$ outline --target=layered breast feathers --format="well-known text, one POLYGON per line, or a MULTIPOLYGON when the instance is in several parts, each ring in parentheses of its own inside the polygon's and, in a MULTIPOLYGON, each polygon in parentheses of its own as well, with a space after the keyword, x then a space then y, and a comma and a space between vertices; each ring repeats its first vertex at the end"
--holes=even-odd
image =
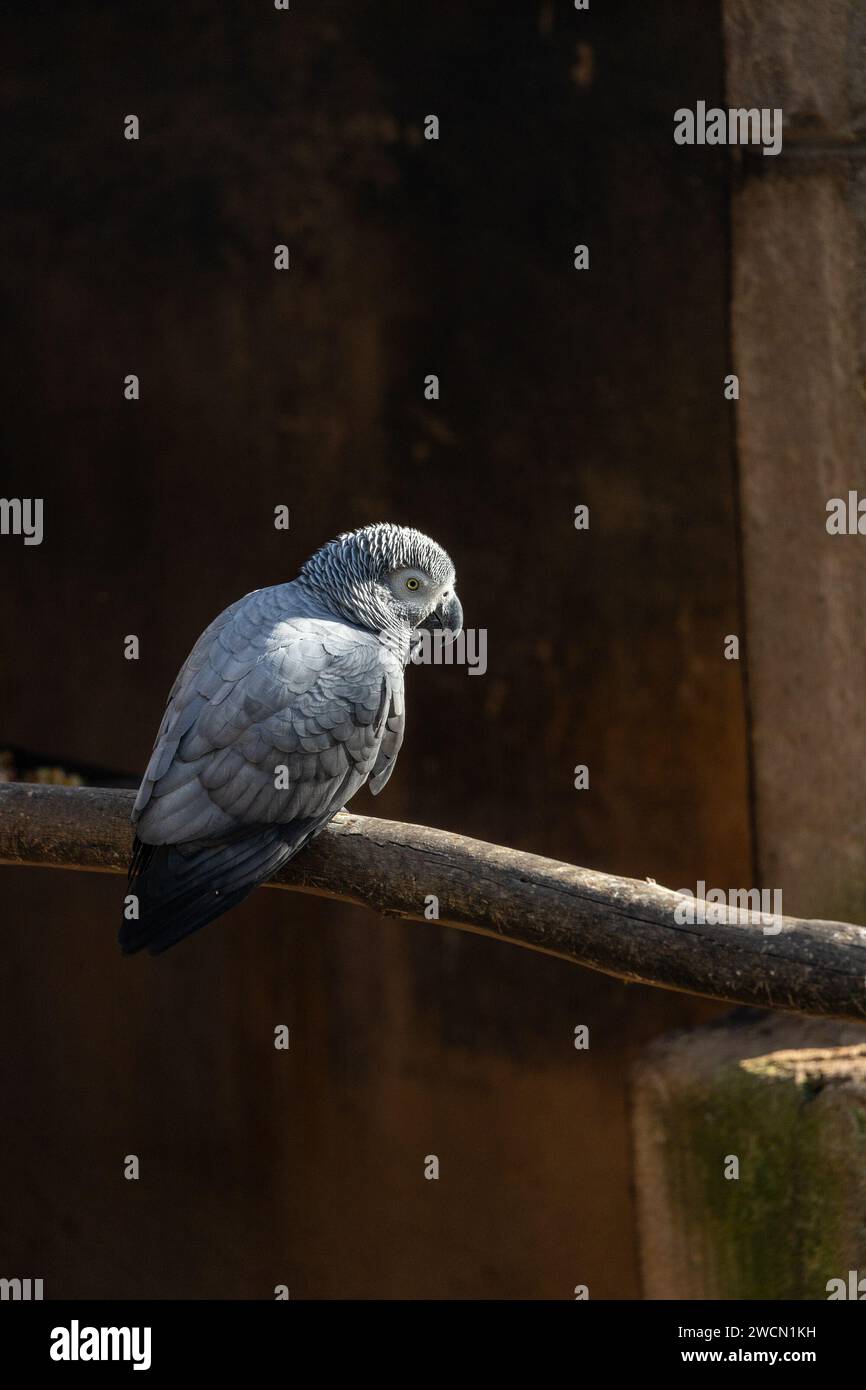
MULTIPOLYGON (((252 592, 222 613, 201 636, 177 678, 132 815, 138 837, 146 846, 221 840, 254 825, 298 826, 299 839, 308 839, 313 824, 324 824, 367 780, 377 793, 389 778, 403 737, 403 664, 375 635, 317 611, 293 583, 252 592)), ((292 835, 280 836, 289 847, 292 835)))

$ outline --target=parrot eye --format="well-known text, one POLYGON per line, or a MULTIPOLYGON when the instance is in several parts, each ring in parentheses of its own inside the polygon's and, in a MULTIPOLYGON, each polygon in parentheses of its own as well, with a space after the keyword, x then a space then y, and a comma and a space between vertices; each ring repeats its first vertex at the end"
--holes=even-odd
POLYGON ((420 587, 420 583, 418 579, 413 577, 408 577, 405 582, 408 590, 415 591, 420 587))

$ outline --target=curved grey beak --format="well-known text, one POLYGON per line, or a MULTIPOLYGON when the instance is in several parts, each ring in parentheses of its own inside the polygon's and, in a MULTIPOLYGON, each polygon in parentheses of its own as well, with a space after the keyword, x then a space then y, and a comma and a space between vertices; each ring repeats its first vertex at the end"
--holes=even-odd
POLYGON ((447 632, 452 640, 458 636, 463 627, 463 609, 455 593, 440 601, 437 607, 417 626, 433 632, 440 630, 447 632))

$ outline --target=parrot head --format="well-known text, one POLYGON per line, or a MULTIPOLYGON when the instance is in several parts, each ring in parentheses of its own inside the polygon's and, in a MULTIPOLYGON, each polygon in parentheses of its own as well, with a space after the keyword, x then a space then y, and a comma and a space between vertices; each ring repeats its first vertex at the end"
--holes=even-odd
POLYGON ((406 639, 416 629, 442 630, 455 638, 463 628, 463 612, 455 590, 455 567, 443 548, 418 530, 380 522, 343 534, 320 549, 303 566, 299 579, 305 586, 314 590, 333 611, 371 630, 406 639))

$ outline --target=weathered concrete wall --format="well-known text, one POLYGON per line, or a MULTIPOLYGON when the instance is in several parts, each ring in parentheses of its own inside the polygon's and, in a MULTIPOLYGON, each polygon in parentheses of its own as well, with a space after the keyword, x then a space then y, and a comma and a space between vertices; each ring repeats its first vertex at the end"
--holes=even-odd
MULTIPOLYGON (((866 789, 862 753, 866 739, 866 535, 829 535, 827 503, 856 489, 866 498, 866 320, 864 314, 863 120, 866 103, 866 14, 848 0, 724 0, 727 105, 784 111, 784 145, 779 156, 735 149, 732 238, 733 364, 742 393, 736 411, 741 508, 749 707, 754 780, 753 814, 759 887, 782 890, 786 912, 866 922, 866 789)), ((634 1123, 644 1291, 651 1298, 826 1298, 826 1283, 866 1264, 866 1033, 860 1029, 777 1017, 747 1024, 728 1022, 655 1044, 634 1075, 634 1123), (740 1168, 736 1179, 724 1171, 735 1158, 740 1168)))
POLYGON ((852 0, 726 0, 727 102, 733 106, 783 108, 785 124, 783 152, 777 158, 751 153, 742 161, 733 197, 733 349, 742 397, 736 406, 747 614, 746 651, 754 760, 758 864, 762 887, 781 888, 788 913, 866 922, 866 780, 863 774, 866 717, 866 534, 831 536, 826 531, 827 502, 855 490, 866 500, 866 166, 863 142, 866 113, 866 13, 852 0))
POLYGON ((726 1020, 652 1045, 635 1071, 633 1089, 636 1171, 644 1293, 653 1299, 826 1299, 828 1279, 846 1278, 851 1268, 866 1272, 866 1031, 828 1023, 777 1016, 746 1022, 726 1020), (733 1159, 738 1160, 738 1177, 726 1176, 733 1159))

